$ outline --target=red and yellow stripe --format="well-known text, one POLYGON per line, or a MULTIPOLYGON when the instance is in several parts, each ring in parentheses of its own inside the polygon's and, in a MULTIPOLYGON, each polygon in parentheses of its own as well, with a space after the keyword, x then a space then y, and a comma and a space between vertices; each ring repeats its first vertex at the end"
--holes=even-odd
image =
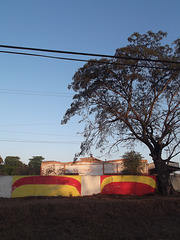
POLYGON ((104 194, 119 194, 138 195, 143 195, 154 192, 156 188, 157 185, 156 178, 155 176, 138 176, 126 175, 123 175, 119 176, 101 176, 101 193, 104 194))
POLYGON ((11 197, 17 197, 36 196, 80 196, 81 194, 81 176, 15 176, 13 177, 12 192, 11 197))

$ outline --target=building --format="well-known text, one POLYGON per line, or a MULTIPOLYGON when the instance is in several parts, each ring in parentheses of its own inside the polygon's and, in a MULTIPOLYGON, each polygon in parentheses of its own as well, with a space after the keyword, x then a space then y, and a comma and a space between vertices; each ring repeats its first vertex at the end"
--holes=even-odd
MULTIPOLYGON (((124 167, 124 159, 113 160, 105 161, 100 160, 91 156, 92 157, 88 157, 82 158, 74 163, 72 162, 64 162, 66 163, 55 161, 46 161, 42 162, 41 167, 41 175, 47 176, 48 175, 107 175, 114 174, 112 175, 122 174, 124 167)), ((147 160, 140 160, 143 161, 143 165, 144 165, 142 173, 144 175, 148 175, 148 164, 147 160)))
MULTIPOLYGON (((180 171, 179 164, 178 162, 168 161, 165 162, 169 170, 169 173, 173 173, 177 171, 180 171)), ((155 175, 157 174, 154 163, 150 163, 148 166, 148 174, 151 175, 155 175)))

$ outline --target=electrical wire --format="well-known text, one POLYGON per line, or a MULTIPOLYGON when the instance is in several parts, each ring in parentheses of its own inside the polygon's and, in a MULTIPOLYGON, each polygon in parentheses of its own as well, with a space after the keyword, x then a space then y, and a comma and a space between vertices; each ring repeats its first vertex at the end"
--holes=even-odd
POLYGON ((119 59, 134 60, 139 60, 153 62, 170 63, 180 64, 180 62, 167 60, 161 60, 145 58, 138 58, 123 56, 117 56, 101 54, 88 53, 80 52, 69 51, 55 50, 45 49, 35 48, 16 46, 4 45, 0 45, 0 48, 5 48, 18 49, 22 50, 37 51, 45 52, 56 53, 67 54, 76 55, 91 56, 96 57, 113 58, 119 59))
MULTIPOLYGON (((18 126, 35 126, 50 125, 58 125, 59 127, 60 123, 55 122, 57 123, 51 122, 53 123, 28 123, 14 124, 0 124, 0 127, 8 127, 13 126, 11 127, 18 126)), ((76 124, 79 122, 73 121, 75 122, 72 121, 68 124, 76 124)))
POLYGON ((53 56, 38 54, 28 53, 16 52, 12 51, 14 52, 10 51, 0 51, 0 53, 4 53, 15 54, 19 55, 32 56, 40 57, 49 58, 55 59, 66 60, 74 61, 87 62, 88 60, 79 59, 71 58, 61 57, 53 56))
POLYGON ((39 126, 46 125, 59 125, 59 123, 28 123, 24 124, 1 124, 0 126, 4 126, 2 127, 7 126, 32 126, 37 125, 37 126, 41 125, 39 126))
MULTIPOLYGON (((180 68, 170 68, 166 67, 152 66, 142 65, 144 64, 138 65, 126 63, 110 62, 95 60, 89 59, 91 60, 85 59, 79 59, 71 58, 61 57, 45 55, 37 54, 27 53, 7 51, 0 51, 0 53, 14 54, 17 55, 31 56, 38 57, 49 58, 54 59, 65 60, 72 61, 89 62, 100 64, 109 64, 122 66, 139 67, 144 68, 157 69, 166 70, 179 71, 180 69, 180 68)), ((134 58, 128 58, 128 60, 132 60, 134 58)), ((147 61, 148 60, 142 59, 143 61, 147 61)), ((133 60, 141 60, 136 58, 136 59, 133 60)), ((174 63, 178 63, 180 62, 176 62, 174 63)), ((152 61, 154 61, 153 59, 152 61)), ((168 63, 170 63, 169 61, 168 63)))
POLYGON ((36 140, 28 140, 12 139, 0 139, 0 142, 9 142, 24 143, 39 143, 43 144, 41 143, 48 144, 79 144, 82 142, 78 141, 44 141, 38 140, 40 141, 36 140))
POLYGON ((18 90, 4 89, 0 89, 0 94, 16 94, 31 95, 45 96, 60 97, 71 97, 74 95, 69 93, 65 93, 49 92, 36 91, 22 90, 18 90))
POLYGON ((10 133, 15 134, 13 133, 18 134, 26 134, 35 135, 50 136, 54 136, 69 137, 81 137, 79 136, 74 135, 70 135, 56 134, 51 134, 41 133, 35 132, 37 133, 33 132, 26 132, 16 131, 12 131, 0 130, 1 133, 10 133))

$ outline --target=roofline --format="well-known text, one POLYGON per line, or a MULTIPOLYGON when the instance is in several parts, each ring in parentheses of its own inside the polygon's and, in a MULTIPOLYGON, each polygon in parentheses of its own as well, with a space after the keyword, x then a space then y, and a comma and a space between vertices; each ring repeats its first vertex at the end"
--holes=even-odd
MULTIPOLYGON (((63 165, 69 164, 84 163, 98 164, 99 163, 115 163, 119 161, 124 161, 124 159, 117 159, 115 160, 108 160, 104 161, 100 160, 96 162, 97 161, 92 162, 94 161, 80 161, 72 162, 74 161, 70 162, 67 162, 53 161, 54 160, 50 161, 44 161, 42 162, 43 166, 45 164, 54 164, 52 163, 56 164, 55 163, 63 165)), ((142 159, 141 161, 148 162, 146 159, 142 159)))
MULTIPOLYGON (((125 159, 119 159, 115 160, 107 160, 102 162, 114 162, 121 161, 125 161, 125 159)), ((141 159, 141 161, 148 162, 146 159, 141 159)))

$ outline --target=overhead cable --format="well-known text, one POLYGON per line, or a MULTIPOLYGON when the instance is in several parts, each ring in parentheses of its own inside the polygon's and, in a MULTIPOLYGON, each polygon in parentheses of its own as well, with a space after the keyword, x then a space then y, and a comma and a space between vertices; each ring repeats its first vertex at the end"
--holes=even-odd
POLYGON ((28 95, 43 96, 58 97, 71 97, 74 95, 69 93, 64 93, 50 92, 34 91, 22 90, 18 90, 4 89, 0 89, 0 94, 15 94, 28 95))
POLYGON ((1 130, 0 128, 0 132, 3 133, 5 132, 6 133, 25 134, 35 135, 50 136, 54 136, 69 137, 77 137, 75 138, 79 137, 81 137, 76 135, 71 135, 57 134, 51 134, 53 133, 50 134, 46 133, 32 132, 27 132, 15 131, 11 131, 1 130))
POLYGON ((164 67, 154 66, 140 65, 131 64, 127 63, 111 62, 107 61, 109 62, 104 61, 96 60, 89 59, 91 60, 86 59, 82 59, 70 58, 54 56, 38 54, 20 52, 10 51, 0 51, 0 53, 14 54, 17 55, 31 56, 38 57, 49 58, 54 59, 65 60, 72 61, 89 62, 101 64, 105 64, 125 66, 135 67, 146 68, 154 69, 169 70, 174 70, 172 71, 180 70, 179 68, 172 68, 164 67))
POLYGON ((113 58, 119 59, 134 60, 138 60, 151 62, 155 62, 170 63, 180 64, 180 62, 176 61, 166 60, 148 59, 150 58, 138 58, 132 57, 111 55, 101 54, 88 53, 82 52, 66 51, 58 50, 44 49, 38 48, 26 47, 16 46, 4 45, 0 45, 0 48, 4 48, 17 49, 21 50, 36 51, 45 52, 56 53, 67 54, 74 55, 91 56, 96 57, 113 58))
POLYGON ((26 140, 10 139, 0 139, 0 142, 15 142, 19 143, 17 142, 24 143, 39 143, 43 144, 41 143, 48 144, 46 143, 51 144, 78 144, 82 142, 78 141, 40 141, 36 140, 38 141, 34 140, 26 140))
POLYGON ((45 125, 59 125, 59 123, 23 123, 21 124, 0 124, 0 128, 2 125, 3 127, 8 126, 8 127, 11 126, 22 126, 37 125, 42 125, 40 126, 45 125))

